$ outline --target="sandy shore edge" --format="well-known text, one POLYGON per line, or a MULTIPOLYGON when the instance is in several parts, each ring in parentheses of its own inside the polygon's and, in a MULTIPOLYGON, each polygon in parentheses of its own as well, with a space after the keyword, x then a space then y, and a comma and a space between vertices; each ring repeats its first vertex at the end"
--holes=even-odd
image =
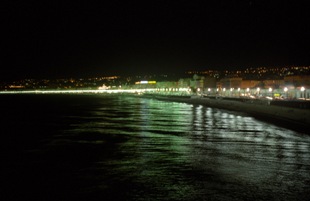
POLYGON ((310 110, 304 109, 294 108, 265 104, 261 104, 250 102, 251 101, 246 102, 218 99, 200 98, 176 97, 154 96, 144 96, 147 98, 153 98, 158 100, 167 101, 179 102, 191 104, 197 104, 216 108, 229 110, 233 111, 237 111, 249 114, 249 115, 268 122, 279 124, 286 127, 306 133, 310 135, 310 110))

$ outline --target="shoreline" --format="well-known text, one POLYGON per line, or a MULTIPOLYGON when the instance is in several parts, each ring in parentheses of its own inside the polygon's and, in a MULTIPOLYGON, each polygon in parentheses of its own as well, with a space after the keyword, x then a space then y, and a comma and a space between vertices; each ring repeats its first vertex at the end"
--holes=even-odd
POLYGON ((199 97, 196 98, 176 96, 171 96, 151 95, 147 95, 142 95, 142 97, 147 98, 152 98, 157 100, 177 102, 199 105, 232 111, 242 112, 248 114, 253 117, 266 122, 271 123, 307 134, 310 134, 310 109, 304 109, 288 107, 269 104, 271 103, 267 101, 241 101, 235 100, 215 99, 199 97))

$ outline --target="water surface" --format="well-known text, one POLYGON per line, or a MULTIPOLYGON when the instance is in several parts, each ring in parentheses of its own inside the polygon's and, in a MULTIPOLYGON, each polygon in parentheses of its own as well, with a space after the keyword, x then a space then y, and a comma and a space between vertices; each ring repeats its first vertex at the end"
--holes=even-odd
POLYGON ((90 200, 305 200, 310 192, 310 138, 307 134, 294 131, 261 121, 241 113, 195 105, 154 100, 122 95, 49 95, 6 95, 0 96, 2 106, 1 110, 2 166, 2 181, 5 185, 3 197, 7 200, 67 200, 71 199, 90 200))

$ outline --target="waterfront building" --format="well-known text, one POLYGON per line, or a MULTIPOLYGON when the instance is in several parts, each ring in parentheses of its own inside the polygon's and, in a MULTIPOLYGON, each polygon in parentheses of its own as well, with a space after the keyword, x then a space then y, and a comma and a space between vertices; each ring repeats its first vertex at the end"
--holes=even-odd
POLYGON ((259 80, 242 80, 241 83, 240 88, 245 88, 243 89, 250 88, 254 88, 258 86, 260 82, 259 80))
POLYGON ((225 88, 229 89, 234 88, 238 88, 240 87, 242 82, 242 78, 238 77, 232 77, 230 78, 224 78, 220 80, 220 84, 218 84, 222 87, 220 88, 225 88))
POLYGON ((269 88, 276 89, 277 89, 284 86, 284 81, 283 79, 279 80, 271 79, 273 80, 263 80, 264 88, 269 89, 269 88))
POLYGON ((285 76, 284 79, 284 83, 286 86, 299 87, 303 86, 309 88, 310 86, 310 76, 308 75, 293 75, 291 76, 285 76))
POLYGON ((180 80, 179 78, 178 85, 180 88, 185 88, 189 87, 191 82, 191 78, 181 78, 180 80))

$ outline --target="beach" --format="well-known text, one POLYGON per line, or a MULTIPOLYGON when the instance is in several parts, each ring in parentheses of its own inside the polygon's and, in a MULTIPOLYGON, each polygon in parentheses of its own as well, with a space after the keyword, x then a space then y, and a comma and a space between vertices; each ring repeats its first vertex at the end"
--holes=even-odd
POLYGON ((278 124, 309 134, 310 128, 310 110, 307 108, 297 108, 289 107, 278 105, 277 101, 264 100, 250 99, 238 99, 212 98, 196 96, 174 96, 152 95, 145 95, 144 97, 157 99, 158 100, 180 102, 191 104, 197 104, 215 108, 223 109, 227 110, 243 112, 260 119, 265 121, 274 123, 278 124))

